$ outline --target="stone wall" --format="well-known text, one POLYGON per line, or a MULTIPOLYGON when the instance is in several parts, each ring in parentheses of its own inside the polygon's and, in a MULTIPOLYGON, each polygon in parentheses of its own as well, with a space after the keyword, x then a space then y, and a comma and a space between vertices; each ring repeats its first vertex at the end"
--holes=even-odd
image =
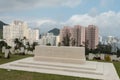
POLYGON ((79 63, 77 64, 81 63, 85 63, 86 59, 85 58, 85 48, 83 47, 66 47, 60 46, 62 47, 48 46, 36 46, 34 53, 35 54, 34 59, 34 60, 43 61, 54 62, 69 63, 79 63))

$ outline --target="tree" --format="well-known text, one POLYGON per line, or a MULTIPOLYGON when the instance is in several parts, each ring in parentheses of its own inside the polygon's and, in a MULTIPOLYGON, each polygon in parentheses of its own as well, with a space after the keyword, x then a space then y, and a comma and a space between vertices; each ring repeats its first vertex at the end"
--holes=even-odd
POLYGON ((6 42, 4 41, 0 41, 0 48, 4 47, 3 46, 7 47, 8 46, 6 42))
POLYGON ((105 61, 111 61, 111 59, 110 55, 105 55, 105 61))
POLYGON ((58 47, 62 46, 61 45, 60 41, 58 44, 58 47))
POLYGON ((30 48, 30 43, 28 42, 26 44, 28 49, 29 46, 30 48))
POLYGON ((79 42, 79 35, 80 37, 79 33, 79 29, 78 27, 76 31, 77 33, 77 38, 75 42, 77 47, 78 46, 79 46, 78 40, 79 42))
MULTIPOLYGON (((0 51, 2 51, 2 47, 8 48, 8 44, 4 41, 0 41, 0 51)), ((10 47, 10 46, 9 45, 9 47, 10 47)))
POLYGON ((26 37, 24 35, 23 40, 26 40, 26 37))
POLYGON ((109 44, 105 46, 105 53, 110 54, 111 52, 112 47, 111 46, 110 44, 109 44))
POLYGON ((75 46, 75 39, 73 38, 71 38, 71 45, 74 46, 75 46))
POLYGON ((28 42, 26 43, 27 47, 26 46, 27 51, 31 51, 30 43, 28 42))
POLYGON ((6 55, 7 54, 7 58, 6 56, 7 59, 10 58, 10 54, 9 49, 12 47, 10 46, 4 41, 0 41, 0 51, 2 51, 2 48, 5 47, 5 50, 8 49, 8 53, 5 53, 3 54, 6 55))
POLYGON ((104 53, 105 45, 104 45, 100 43, 97 45, 98 54, 99 53, 104 53))
POLYGON ((35 47, 36 46, 38 45, 38 42, 33 42, 32 46, 34 51, 35 47))
POLYGON ((63 41, 62 42, 64 46, 70 46, 70 35, 68 34, 67 33, 65 37, 63 37, 63 41))
POLYGON ((32 51, 36 48, 34 47, 38 45, 38 42, 32 42, 34 43, 30 45, 30 43, 28 41, 27 44, 25 45, 27 45, 26 49, 29 51, 32 51))
POLYGON ((117 52, 117 56, 120 57, 120 49, 118 47, 117 52))
POLYGON ((100 53, 109 54, 111 53, 111 50, 112 48, 110 44, 104 45, 106 44, 101 44, 99 43, 97 47, 97 51, 100 53))
POLYGON ((25 47, 22 41, 22 39, 18 39, 17 37, 14 41, 15 45, 14 49, 16 50, 20 50, 22 46, 23 47, 25 48, 25 47))
POLYGON ((90 41, 86 40, 87 41, 82 43, 85 45, 85 55, 88 55, 90 51, 88 47, 89 42, 90 41))
POLYGON ((26 49, 29 51, 33 51, 33 50, 32 46, 31 46, 26 49))
POLYGON ((19 44, 20 42, 18 38, 17 37, 14 41, 15 45, 14 49, 15 47, 15 50, 19 49, 19 44))

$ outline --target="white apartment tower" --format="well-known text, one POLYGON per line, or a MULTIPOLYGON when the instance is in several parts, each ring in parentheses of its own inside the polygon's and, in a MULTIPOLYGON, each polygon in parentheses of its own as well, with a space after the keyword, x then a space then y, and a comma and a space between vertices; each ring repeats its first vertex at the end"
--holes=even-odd
POLYGON ((14 21, 9 25, 7 25, 3 26, 3 39, 9 44, 7 45, 14 46, 14 39, 16 38, 23 39, 25 36, 27 40, 28 38, 28 41, 32 42, 39 39, 39 30, 32 30, 30 27, 29 29, 27 24, 28 23, 26 23, 22 21, 14 21))
POLYGON ((53 33, 47 33, 46 35, 42 36, 42 38, 40 40, 40 45, 44 45, 49 44, 52 46, 56 46, 56 36, 53 35, 53 33))

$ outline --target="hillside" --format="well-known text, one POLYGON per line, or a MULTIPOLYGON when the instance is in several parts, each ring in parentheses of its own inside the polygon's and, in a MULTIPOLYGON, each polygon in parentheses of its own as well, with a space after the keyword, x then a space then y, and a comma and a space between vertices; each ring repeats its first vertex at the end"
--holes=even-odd
POLYGON ((0 30, 0 39, 2 39, 3 34, 3 30, 1 28, 0 30))
POLYGON ((55 28, 49 31, 48 32, 48 33, 52 33, 56 36, 59 35, 60 31, 58 28, 55 28))
POLYGON ((0 29, 3 29, 3 25, 7 25, 7 24, 1 21, 0 22, 0 29))
POLYGON ((9 25, 5 23, 1 21, 0 21, 0 40, 2 38, 3 34, 3 25, 9 25))

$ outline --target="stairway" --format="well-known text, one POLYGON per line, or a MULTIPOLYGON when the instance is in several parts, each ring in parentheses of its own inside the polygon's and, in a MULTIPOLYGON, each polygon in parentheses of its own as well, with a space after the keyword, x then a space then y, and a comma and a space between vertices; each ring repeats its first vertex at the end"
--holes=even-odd
MULTIPOLYGON (((102 79, 106 80, 110 79, 112 80, 111 77, 108 77, 109 71, 107 69, 109 68, 105 67, 105 64, 101 62, 86 61, 86 63, 82 64, 76 64, 62 63, 50 62, 36 61, 32 58, 34 57, 30 57, 28 58, 27 58, 19 60, 12 62, 6 64, 0 65, 0 68, 8 69, 13 70, 11 69, 16 70, 20 70, 34 72, 42 73, 53 74, 63 75, 70 76, 79 77, 83 77, 97 79, 104 80, 102 79), (106 73, 107 71, 107 75, 106 73)), ((111 65, 111 64, 112 63, 108 64, 111 65)), ((115 76, 117 75, 112 75, 115 76)), ((115 80, 117 80, 116 78, 115 80)))

